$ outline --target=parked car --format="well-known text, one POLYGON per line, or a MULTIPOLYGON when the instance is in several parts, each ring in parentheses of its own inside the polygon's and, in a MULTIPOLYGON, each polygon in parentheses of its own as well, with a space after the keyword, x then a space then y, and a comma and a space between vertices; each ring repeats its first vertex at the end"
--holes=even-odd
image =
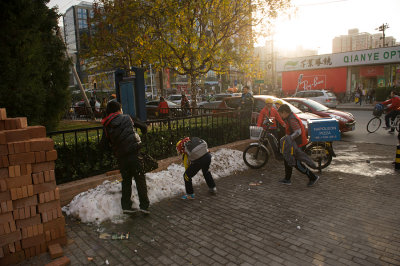
MULTIPOLYGON (((258 116, 261 111, 265 106, 265 100, 268 98, 272 98, 274 101, 280 98, 275 97, 267 95, 256 95, 252 97, 254 97, 254 101, 252 117, 252 121, 253 123, 257 121, 258 116)), ((286 101, 281 99, 282 102, 290 107, 291 111, 297 115, 302 121, 305 127, 308 128, 307 121, 309 119, 317 119, 322 117, 308 112, 303 112, 299 109, 286 101)), ((241 97, 229 97, 231 98, 226 98, 222 100, 221 105, 220 103, 219 108, 226 109, 232 108, 233 109, 238 109, 241 104, 241 97)))
MULTIPOLYGON (((174 94, 176 95, 171 95, 167 97, 167 100, 172 102, 180 106, 182 98, 182 95, 180 94, 174 94)), ((191 95, 186 95, 189 101, 190 104, 191 102, 191 95)))
POLYGON ((216 94, 212 99, 205 101, 200 102, 196 105, 200 108, 209 109, 213 109, 218 108, 218 107, 223 99, 226 98, 230 97, 233 95, 231 94, 224 93, 222 94, 216 94))
MULTIPOLYGON (((158 110, 159 100, 158 100, 147 101, 146 106, 147 118, 150 119, 157 119, 159 115, 158 112, 158 110)), ((167 104, 170 109, 169 111, 170 117, 176 117, 181 115, 180 103, 179 105, 178 105, 168 100, 166 100, 167 104)))
POLYGON ((340 111, 335 109, 331 109, 315 101, 310 99, 300 98, 284 98, 284 100, 290 103, 304 112, 309 112, 313 113, 322 117, 328 117, 335 118, 339 123, 339 128, 341 132, 346 132, 355 130, 355 126, 356 122, 354 117, 351 113, 347 112, 340 111))
MULTIPOLYGON (((73 105, 74 113, 76 117, 88 117, 89 115, 89 110, 86 108, 85 103, 83 100, 78 102, 77 102, 73 105)), ((94 114, 96 118, 101 118, 103 113, 102 114, 102 110, 100 110, 100 102, 96 101, 94 110, 94 114)))
POLYGON ((320 103, 330 108, 336 108, 338 102, 336 97, 335 94, 329 91, 323 90, 310 90, 306 91, 299 91, 293 95, 293 97, 306 98, 311 99, 320 103))

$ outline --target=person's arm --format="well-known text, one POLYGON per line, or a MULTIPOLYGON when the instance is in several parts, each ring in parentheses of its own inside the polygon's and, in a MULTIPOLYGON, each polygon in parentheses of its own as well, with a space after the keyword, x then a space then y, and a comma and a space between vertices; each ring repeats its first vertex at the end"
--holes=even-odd
POLYGON ((266 108, 263 108, 260 113, 257 120, 257 126, 260 127, 262 126, 265 116, 266 110, 266 108))
POLYGON ((140 120, 139 118, 135 117, 134 117, 130 115, 131 118, 133 122, 134 127, 139 128, 143 134, 146 134, 147 132, 147 124, 140 120))
POLYGON ((286 124, 281 117, 276 109, 272 107, 272 113, 275 117, 276 119, 282 127, 286 127, 286 124))
POLYGON ((383 102, 382 103, 383 105, 387 105, 392 103, 392 98, 383 102))
POLYGON ((297 119, 293 118, 289 120, 289 125, 292 130, 292 134, 290 134, 291 138, 294 140, 299 136, 301 135, 302 131, 301 132, 301 127, 298 122, 297 119))

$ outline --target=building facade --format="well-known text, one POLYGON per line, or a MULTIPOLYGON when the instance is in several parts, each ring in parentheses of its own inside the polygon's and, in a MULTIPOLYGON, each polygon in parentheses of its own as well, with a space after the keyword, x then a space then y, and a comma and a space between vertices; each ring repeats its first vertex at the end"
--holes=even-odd
POLYGON ((328 90, 333 92, 338 95, 351 95, 358 86, 367 91, 374 89, 392 87, 400 88, 400 46, 387 47, 340 53, 328 54, 315 56, 281 59, 277 61, 277 70, 281 76, 282 82, 282 90, 285 95, 293 95, 298 90, 328 90))

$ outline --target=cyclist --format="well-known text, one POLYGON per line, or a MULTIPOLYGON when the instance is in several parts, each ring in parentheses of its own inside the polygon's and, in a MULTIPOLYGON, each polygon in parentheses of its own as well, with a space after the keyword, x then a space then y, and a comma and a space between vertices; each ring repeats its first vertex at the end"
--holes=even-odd
POLYGON ((265 106, 261 111, 258 117, 257 124, 258 127, 261 127, 266 118, 267 118, 271 119, 273 123, 269 128, 270 132, 279 140, 277 130, 277 125, 276 121, 278 121, 281 126, 285 128, 286 126, 285 122, 283 121, 278 112, 273 105, 273 99, 269 98, 268 97, 265 101, 265 106))
POLYGON ((389 120, 389 119, 393 122, 397 115, 400 114, 400 97, 398 96, 397 95, 395 91, 391 91, 390 95, 391 97, 392 98, 388 100, 381 103, 384 105, 388 105, 388 109, 389 111, 385 116, 385 121, 386 127, 383 128, 388 129, 390 129, 389 133, 393 133, 395 129, 394 127, 390 127, 389 120))

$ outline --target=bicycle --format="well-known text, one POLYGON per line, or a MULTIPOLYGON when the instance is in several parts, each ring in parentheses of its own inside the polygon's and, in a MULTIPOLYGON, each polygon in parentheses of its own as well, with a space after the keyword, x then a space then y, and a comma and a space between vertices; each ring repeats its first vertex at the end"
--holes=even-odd
MULTIPOLYGON (((382 123, 382 121, 381 117, 385 110, 383 106, 384 105, 378 104, 374 107, 373 113, 374 117, 368 122, 367 126, 367 130, 369 133, 373 133, 377 131, 380 127, 382 123)), ((391 120, 390 118, 390 127, 396 129, 396 131, 399 131, 400 119, 400 115, 397 115, 394 120, 391 120)))
MULTIPOLYGON (((272 133, 268 131, 272 121, 268 119, 266 121, 266 129, 262 128, 263 127, 250 126, 250 138, 258 141, 250 144, 243 152, 243 159, 246 165, 253 169, 258 169, 265 166, 272 154, 275 158, 282 161, 283 157, 279 149, 278 141, 272 133)), ((306 146, 305 151, 316 164, 316 166, 311 168, 320 170, 330 165, 332 158, 336 156, 333 150, 332 142, 309 142, 306 146)))

